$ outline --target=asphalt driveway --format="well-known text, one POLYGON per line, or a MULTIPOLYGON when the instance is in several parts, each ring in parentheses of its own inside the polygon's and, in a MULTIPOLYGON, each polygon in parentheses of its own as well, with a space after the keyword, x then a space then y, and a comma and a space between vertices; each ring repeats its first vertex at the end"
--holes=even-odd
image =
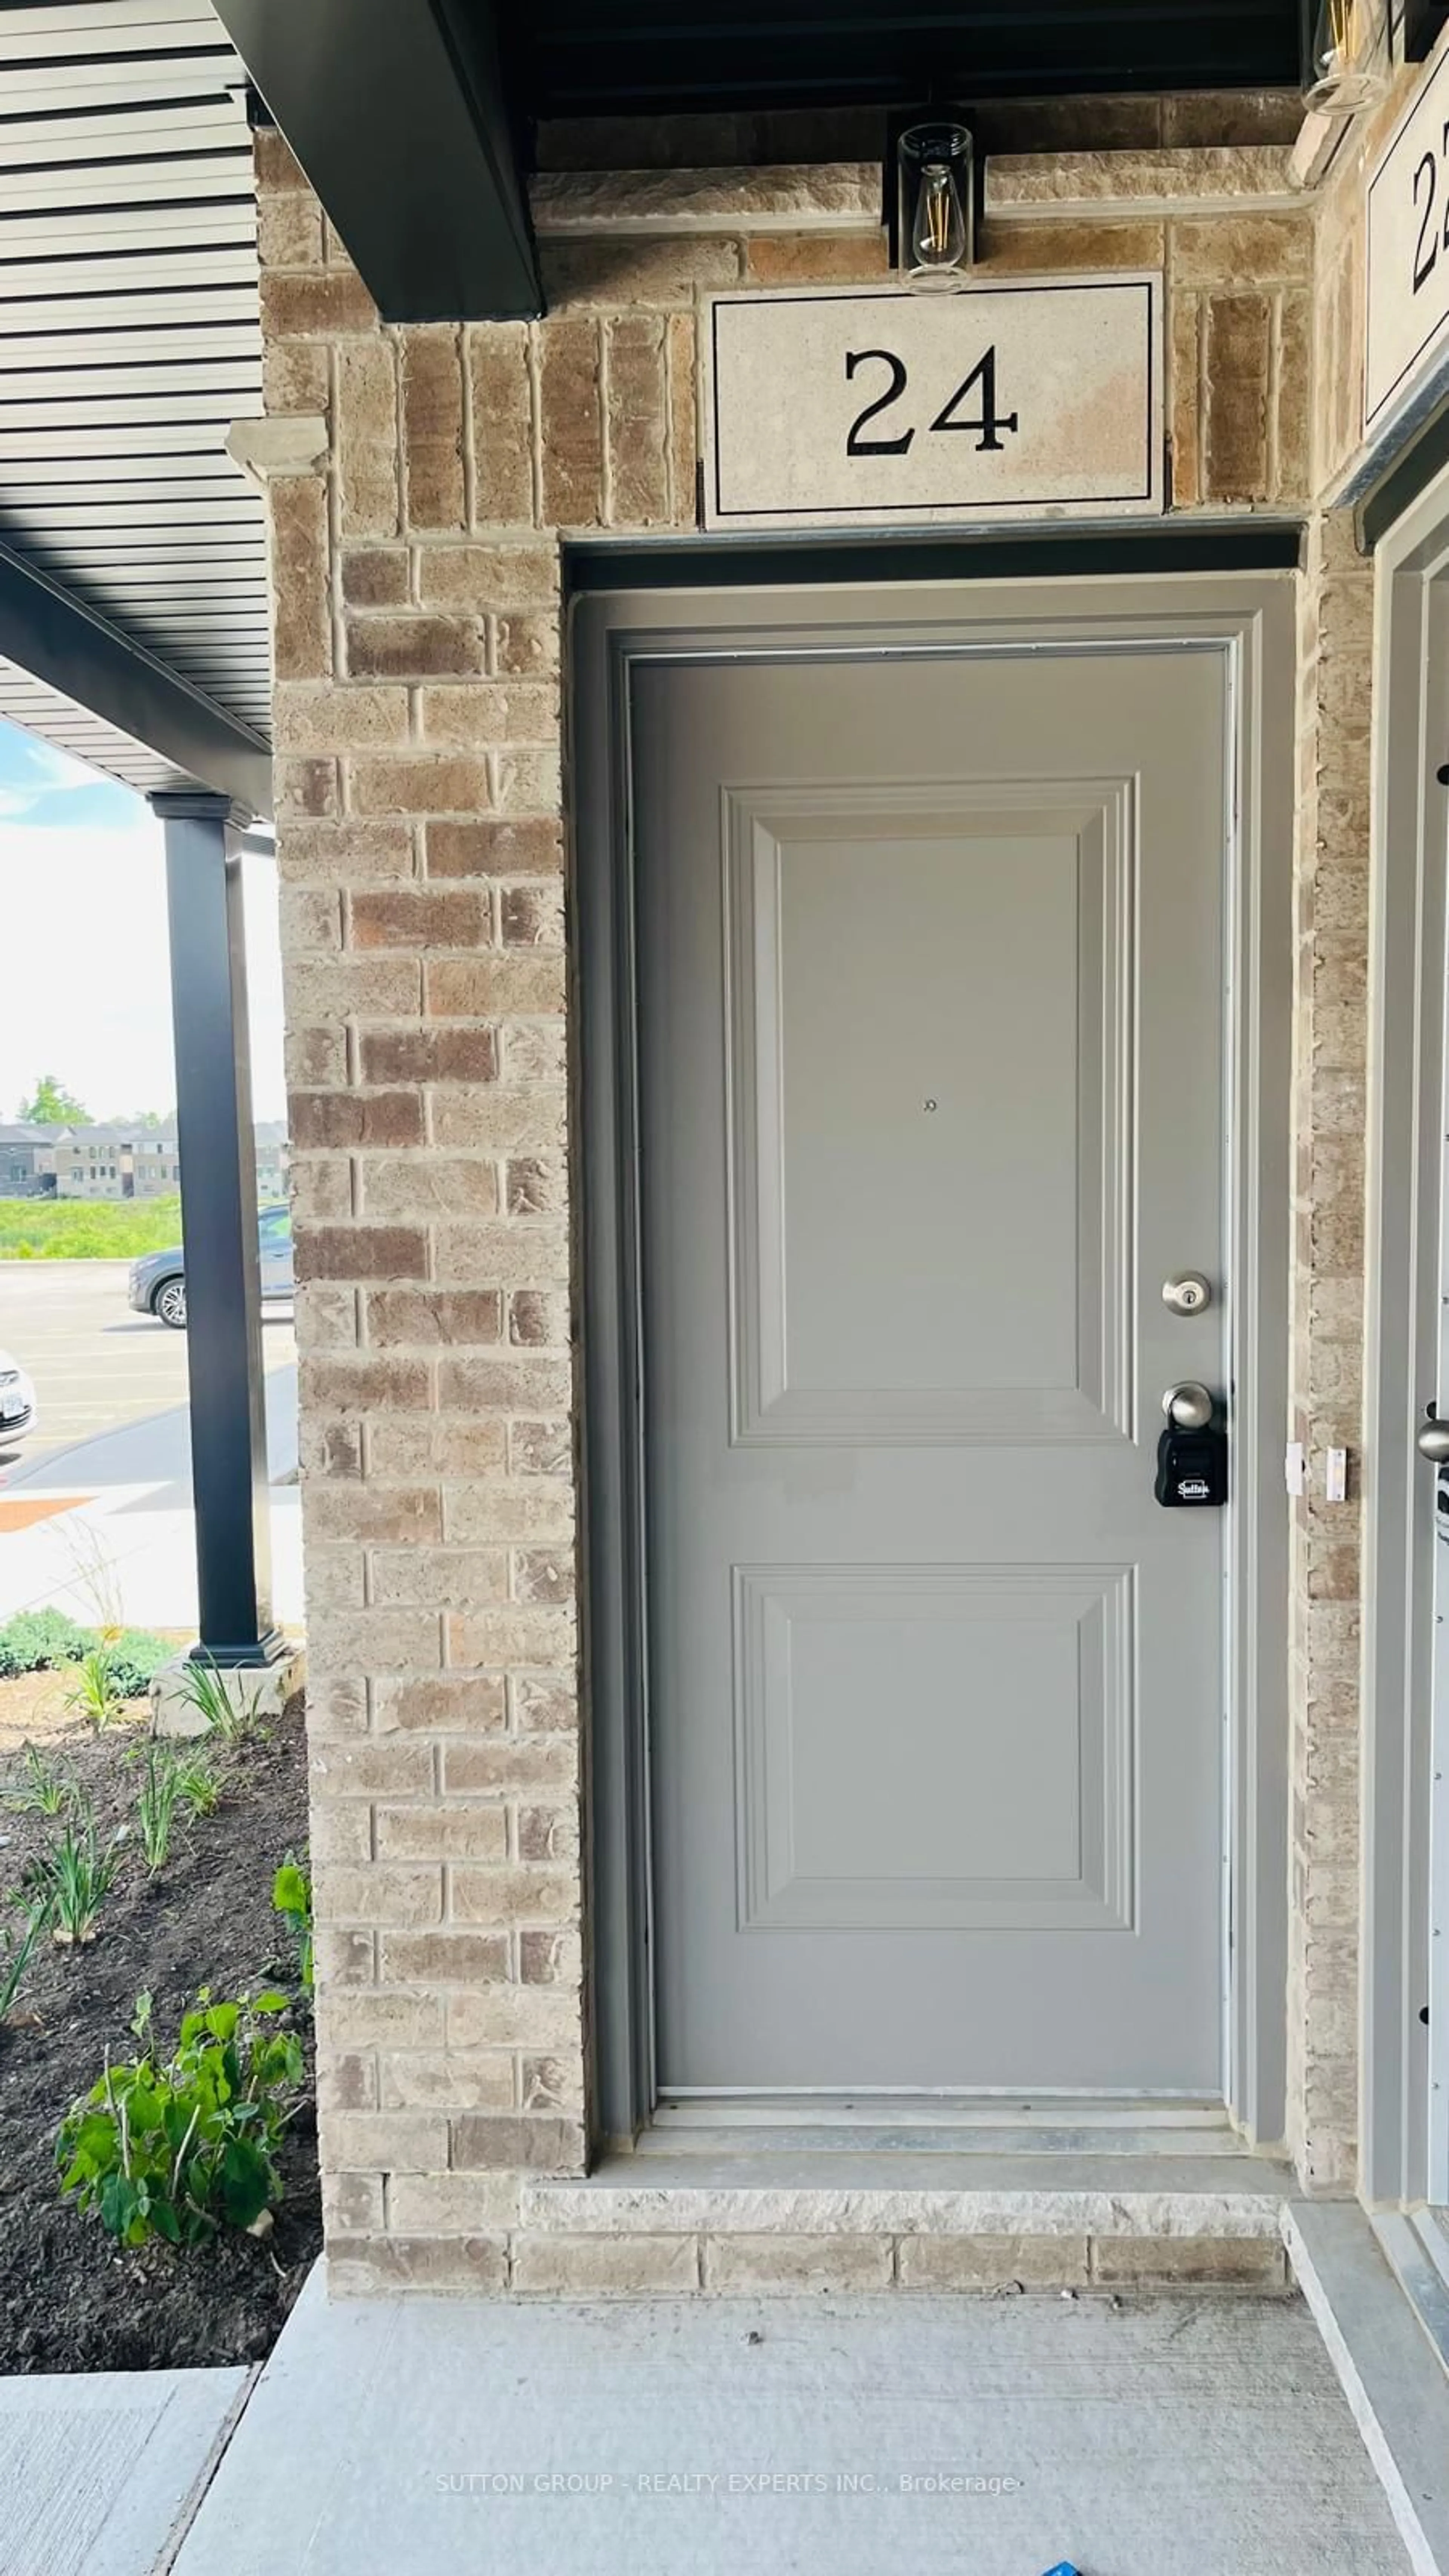
MULTIPOLYGON (((38 1431, 13 1453, 0 1446, 0 1486, 79 1444, 187 1405, 187 1337, 130 1310, 126 1294, 128 1261, 32 1261, 0 1261, 0 1347, 8 1348, 35 1381, 40 1419, 38 1431)), ((263 1361, 268 1372, 296 1363, 290 1306, 264 1309, 263 1361)))

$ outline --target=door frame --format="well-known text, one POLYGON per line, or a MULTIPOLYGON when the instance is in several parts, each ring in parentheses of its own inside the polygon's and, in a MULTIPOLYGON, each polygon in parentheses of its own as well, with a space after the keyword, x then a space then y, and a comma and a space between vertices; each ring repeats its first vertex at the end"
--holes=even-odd
POLYGON ((590 1825, 591 2130, 598 2141, 630 2144, 653 2115, 654 2081, 642 1339, 638 1191, 638 1074, 630 737, 632 673, 641 661, 781 656, 1155 647, 1220 652, 1228 664, 1226 953, 1227 1189, 1234 1459, 1225 1600, 1224 1825, 1224 2103, 1253 2145, 1282 2142, 1286 2093, 1288 1520, 1282 1491, 1288 1360, 1296 576, 1285 571, 821 585, 804 563, 795 581, 752 589, 738 561, 723 582, 593 589, 572 601, 568 626, 570 791, 579 1045, 576 1150, 582 1302, 583 1657, 590 1825))
POLYGON ((1434 774, 1449 750, 1449 468, 1416 498, 1382 538, 1375 555, 1369 959, 1369 1105, 1367 1195, 1363 1665, 1364 1755, 1360 2098, 1361 2192, 1370 2205, 1418 2201, 1449 2190, 1449 1945, 1435 1964, 1432 1921, 1449 1921, 1449 1884, 1432 1887, 1431 1870, 1449 1878, 1449 1741, 1437 1741, 1432 1688, 1434 1529, 1432 1478, 1414 1448, 1414 1429, 1439 1379, 1441 1147, 1445 1089, 1446 797, 1434 774), (1417 2019, 1422 2002, 1432 2003, 1428 2034, 1417 2019))

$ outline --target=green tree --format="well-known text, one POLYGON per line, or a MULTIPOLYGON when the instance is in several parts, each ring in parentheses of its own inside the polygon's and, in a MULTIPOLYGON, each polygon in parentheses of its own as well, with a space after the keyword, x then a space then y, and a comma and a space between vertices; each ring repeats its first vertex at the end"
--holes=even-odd
POLYGON ((54 1074, 43 1074, 38 1080, 34 1094, 29 1100, 22 1101, 19 1114, 22 1121, 67 1126, 89 1124, 89 1114, 82 1103, 66 1089, 54 1074))

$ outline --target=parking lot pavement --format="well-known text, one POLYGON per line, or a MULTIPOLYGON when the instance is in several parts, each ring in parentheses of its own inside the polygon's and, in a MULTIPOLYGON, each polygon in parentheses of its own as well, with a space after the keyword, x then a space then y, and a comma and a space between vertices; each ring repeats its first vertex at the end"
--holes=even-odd
MULTIPOLYGON (((38 1431, 12 1453, 0 1446, 0 1490, 15 1476, 103 1434, 187 1404, 187 1337, 131 1310, 127 1302, 127 1261, 26 1262, 0 1260, 0 1341, 34 1379, 40 1420, 38 1431)), ((264 1309, 263 1358, 268 1372, 296 1363, 290 1306, 264 1309)))

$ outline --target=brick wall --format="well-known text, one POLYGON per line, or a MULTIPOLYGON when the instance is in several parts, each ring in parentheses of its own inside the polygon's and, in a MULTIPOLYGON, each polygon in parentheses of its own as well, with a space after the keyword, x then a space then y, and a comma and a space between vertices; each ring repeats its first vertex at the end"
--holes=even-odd
MULTIPOLYGON (((689 527, 695 513, 695 292, 703 285, 879 275, 880 237, 866 218, 821 229, 818 172, 719 173, 708 231, 653 186, 652 231, 627 241, 588 229, 587 182, 553 181, 543 324, 385 329, 279 139, 259 137, 267 400, 274 419, 327 422, 269 482, 276 596, 278 799, 297 1236, 317 1894, 322 2148, 336 2282, 497 2286, 511 2280, 520 2178, 582 2169, 588 2103, 576 1630, 574 1365, 568 1181, 569 1079, 560 685, 559 532, 689 527)), ((1234 202, 1193 198, 1187 174, 1132 156, 1147 201, 1072 195, 1069 165, 1051 164, 1061 208, 994 219, 987 266, 1003 273, 1163 264, 1169 280, 1174 499, 1179 508, 1305 507, 1311 484, 1314 234, 1310 213, 1252 199, 1263 151, 1234 202)), ((1300 1403, 1322 1424, 1358 1421, 1345 1353, 1359 1328, 1362 1054, 1348 999, 1362 971, 1361 812, 1344 734, 1323 760, 1306 750, 1300 994, 1300 1403)), ((1353 1541, 1305 1514, 1299 1531, 1295 1837, 1306 1911, 1294 1992, 1300 2142, 1315 2178, 1338 2176, 1352 2153, 1348 1808, 1355 1703, 1348 1669, 1357 1580, 1353 1541)), ((1361 655, 1363 578, 1319 529, 1306 596, 1361 655)), ((1349 680, 1305 656, 1306 727, 1349 680)))

